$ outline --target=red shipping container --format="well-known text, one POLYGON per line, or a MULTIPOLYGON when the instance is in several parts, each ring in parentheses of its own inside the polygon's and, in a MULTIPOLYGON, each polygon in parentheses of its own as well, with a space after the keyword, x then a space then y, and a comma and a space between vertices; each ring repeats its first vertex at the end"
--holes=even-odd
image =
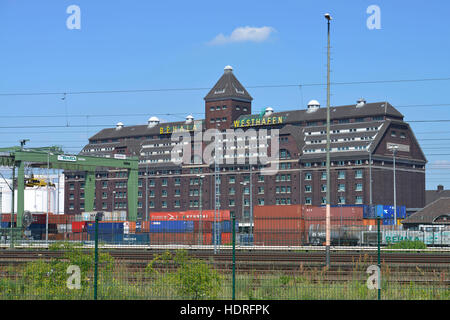
POLYGON ((270 206, 255 206, 253 213, 255 219, 260 218, 285 218, 289 217, 294 218, 301 218, 303 215, 304 205, 272 205, 270 206))
POLYGON ((298 232, 304 230, 304 220, 300 218, 255 218, 254 222, 254 226, 255 232, 258 231, 284 232, 286 231, 293 232, 298 232))
POLYGON ((89 240, 89 235, 85 232, 79 233, 66 233, 65 236, 67 240, 81 241, 85 241, 89 240))
POLYGON ((222 233, 221 236, 221 244, 224 245, 228 244, 232 244, 232 233, 222 233))
POLYGON ((86 223, 88 222, 82 221, 73 221, 72 224, 72 232, 74 233, 78 233, 82 232, 86 230, 86 223))
MULTIPOLYGON (((201 221, 202 231, 204 233, 211 233, 212 231, 213 222, 209 221, 203 221, 203 220, 201 221)), ((194 221, 194 232, 196 233, 200 232, 200 221, 194 221)))
MULTIPOLYGON (((361 220, 363 219, 363 207, 331 207, 330 214, 330 218, 343 218, 361 220)), ((313 218, 321 218, 326 219, 326 206, 321 207, 313 206, 305 206, 304 212, 304 216, 305 220, 313 218)))
POLYGON ((153 245, 164 245, 168 244, 185 245, 194 245, 194 234, 192 233, 149 233, 150 239, 150 244, 153 245))
MULTIPOLYGON (((175 220, 198 221, 200 218, 200 210, 190 210, 192 211, 168 212, 156 212, 150 213, 150 220, 162 221, 175 220)), ((202 221, 214 221, 214 217, 215 215, 214 210, 202 210, 202 221)), ((218 221, 230 220, 230 210, 220 210, 219 214, 218 221)))

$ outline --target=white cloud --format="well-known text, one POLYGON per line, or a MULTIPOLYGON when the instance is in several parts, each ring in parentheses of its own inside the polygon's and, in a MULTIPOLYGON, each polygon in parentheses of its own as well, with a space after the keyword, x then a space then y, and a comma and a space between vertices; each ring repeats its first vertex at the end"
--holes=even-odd
POLYGON ((222 33, 216 36, 213 40, 208 43, 214 45, 221 45, 229 43, 240 42, 262 42, 268 39, 271 33, 275 32, 274 28, 266 26, 260 28, 256 27, 244 26, 246 27, 238 27, 232 31, 231 35, 227 36, 223 35, 222 33))

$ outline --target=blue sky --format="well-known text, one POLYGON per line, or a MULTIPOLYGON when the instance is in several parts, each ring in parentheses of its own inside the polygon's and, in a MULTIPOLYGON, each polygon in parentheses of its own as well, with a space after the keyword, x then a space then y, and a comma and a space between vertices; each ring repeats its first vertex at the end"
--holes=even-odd
MULTIPOLYGON (((206 89, 136 93, 94 94, 72 94, 67 96, 67 114, 63 95, 3 95, 7 93, 27 93, 178 88, 211 88, 222 74, 224 66, 232 65, 235 74, 244 86, 324 83, 326 79, 326 22, 322 14, 329 11, 332 16, 332 82, 344 82, 381 80, 450 78, 450 26, 440 14, 450 11, 449 1, 261 1, 121 1, 72 0, 68 1, 35 1, 1 0, 0 5, 0 105, 5 111, 0 120, 0 146, 17 145, 19 139, 30 138, 29 146, 62 145, 67 152, 76 153, 100 127, 85 127, 95 125, 114 125, 120 120, 126 125, 143 124, 154 114, 173 113, 177 115, 159 115, 165 121, 182 120, 189 112, 198 118, 203 117, 206 89), (234 30, 246 27, 271 29, 261 41, 230 41, 220 44, 210 44, 219 35, 230 36, 234 30), (65 10, 71 5, 78 5, 81 11, 81 29, 69 30, 65 24, 69 15, 65 10), (366 22, 371 15, 365 12, 371 4, 380 7, 381 29, 368 30, 366 22), (64 126, 69 123, 69 128, 30 128, 30 126, 64 126)), ((450 81, 423 81, 417 82, 339 85, 332 86, 331 105, 353 104, 361 96, 369 102, 387 100, 402 112, 411 125, 428 159, 427 189, 434 189, 439 182, 450 189, 450 154, 450 122, 415 123, 416 120, 450 119, 450 98, 446 95, 450 86, 450 81)), ((327 89, 323 86, 277 88, 249 88, 255 113, 270 105, 277 111, 304 108, 309 100, 317 99, 325 106, 327 89)))

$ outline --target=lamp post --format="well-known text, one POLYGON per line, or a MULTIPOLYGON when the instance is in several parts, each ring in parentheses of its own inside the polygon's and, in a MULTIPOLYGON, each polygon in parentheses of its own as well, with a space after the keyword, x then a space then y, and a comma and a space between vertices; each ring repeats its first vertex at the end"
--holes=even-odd
POLYGON ((242 190, 242 218, 244 218, 244 211, 245 213, 244 206, 244 200, 245 190, 245 186, 249 183, 247 182, 240 182, 240 183, 243 187, 244 190, 242 190))
POLYGON ((387 148, 392 151, 393 155, 393 179, 394 197, 394 225, 397 225, 396 208, 396 158, 396 154, 398 150, 398 145, 392 145, 387 148))
POLYGON ((200 211, 199 222, 199 237, 198 244, 201 245, 202 245, 203 240, 202 229, 202 195, 203 181, 204 175, 197 174, 196 176, 200 178, 200 183, 199 202, 199 207, 200 211))
POLYGON ((327 136, 326 151, 326 163, 327 181, 326 204, 326 266, 329 267, 330 263, 330 217, 331 213, 330 202, 330 142, 330 22, 332 18, 328 12, 324 16, 327 21, 327 119, 326 123, 327 131, 326 138, 327 136))
POLYGON ((111 218, 114 219, 114 213, 115 197, 116 192, 115 190, 111 193, 113 193, 112 206, 112 210, 111 214, 112 214, 111 218))

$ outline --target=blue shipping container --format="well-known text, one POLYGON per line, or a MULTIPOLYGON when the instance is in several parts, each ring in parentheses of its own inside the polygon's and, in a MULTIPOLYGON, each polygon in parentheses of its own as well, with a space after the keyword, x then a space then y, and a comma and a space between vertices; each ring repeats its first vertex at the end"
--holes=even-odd
MULTIPOLYGON (((98 223, 98 233, 101 234, 123 234, 123 222, 113 222, 109 223, 98 223)), ((87 232, 90 233, 95 233, 95 224, 94 222, 90 222, 86 224, 87 232)))
POLYGON ((372 206, 366 205, 363 208, 363 218, 368 219, 373 219, 377 218, 376 206, 372 206))
MULTIPOLYGON (((221 232, 230 233, 232 232, 232 226, 231 221, 227 220, 228 221, 222 221, 220 226, 220 230, 221 232)), ((239 227, 238 223, 236 220, 235 223, 235 229, 237 233, 239 229, 239 227)))
POLYGON ((150 223, 149 230, 150 232, 155 233, 161 232, 176 233, 193 232, 194 230, 194 221, 151 221, 150 223))
POLYGON ((406 208, 405 206, 404 206, 397 207, 397 211, 396 209, 397 215, 397 219, 402 219, 406 218, 406 208))
POLYGON ((385 205, 384 207, 383 205, 383 218, 387 219, 388 218, 393 218, 394 216, 394 208, 393 206, 389 206, 385 205))
POLYGON ((383 216, 383 205, 376 205, 376 216, 382 218, 383 216))

